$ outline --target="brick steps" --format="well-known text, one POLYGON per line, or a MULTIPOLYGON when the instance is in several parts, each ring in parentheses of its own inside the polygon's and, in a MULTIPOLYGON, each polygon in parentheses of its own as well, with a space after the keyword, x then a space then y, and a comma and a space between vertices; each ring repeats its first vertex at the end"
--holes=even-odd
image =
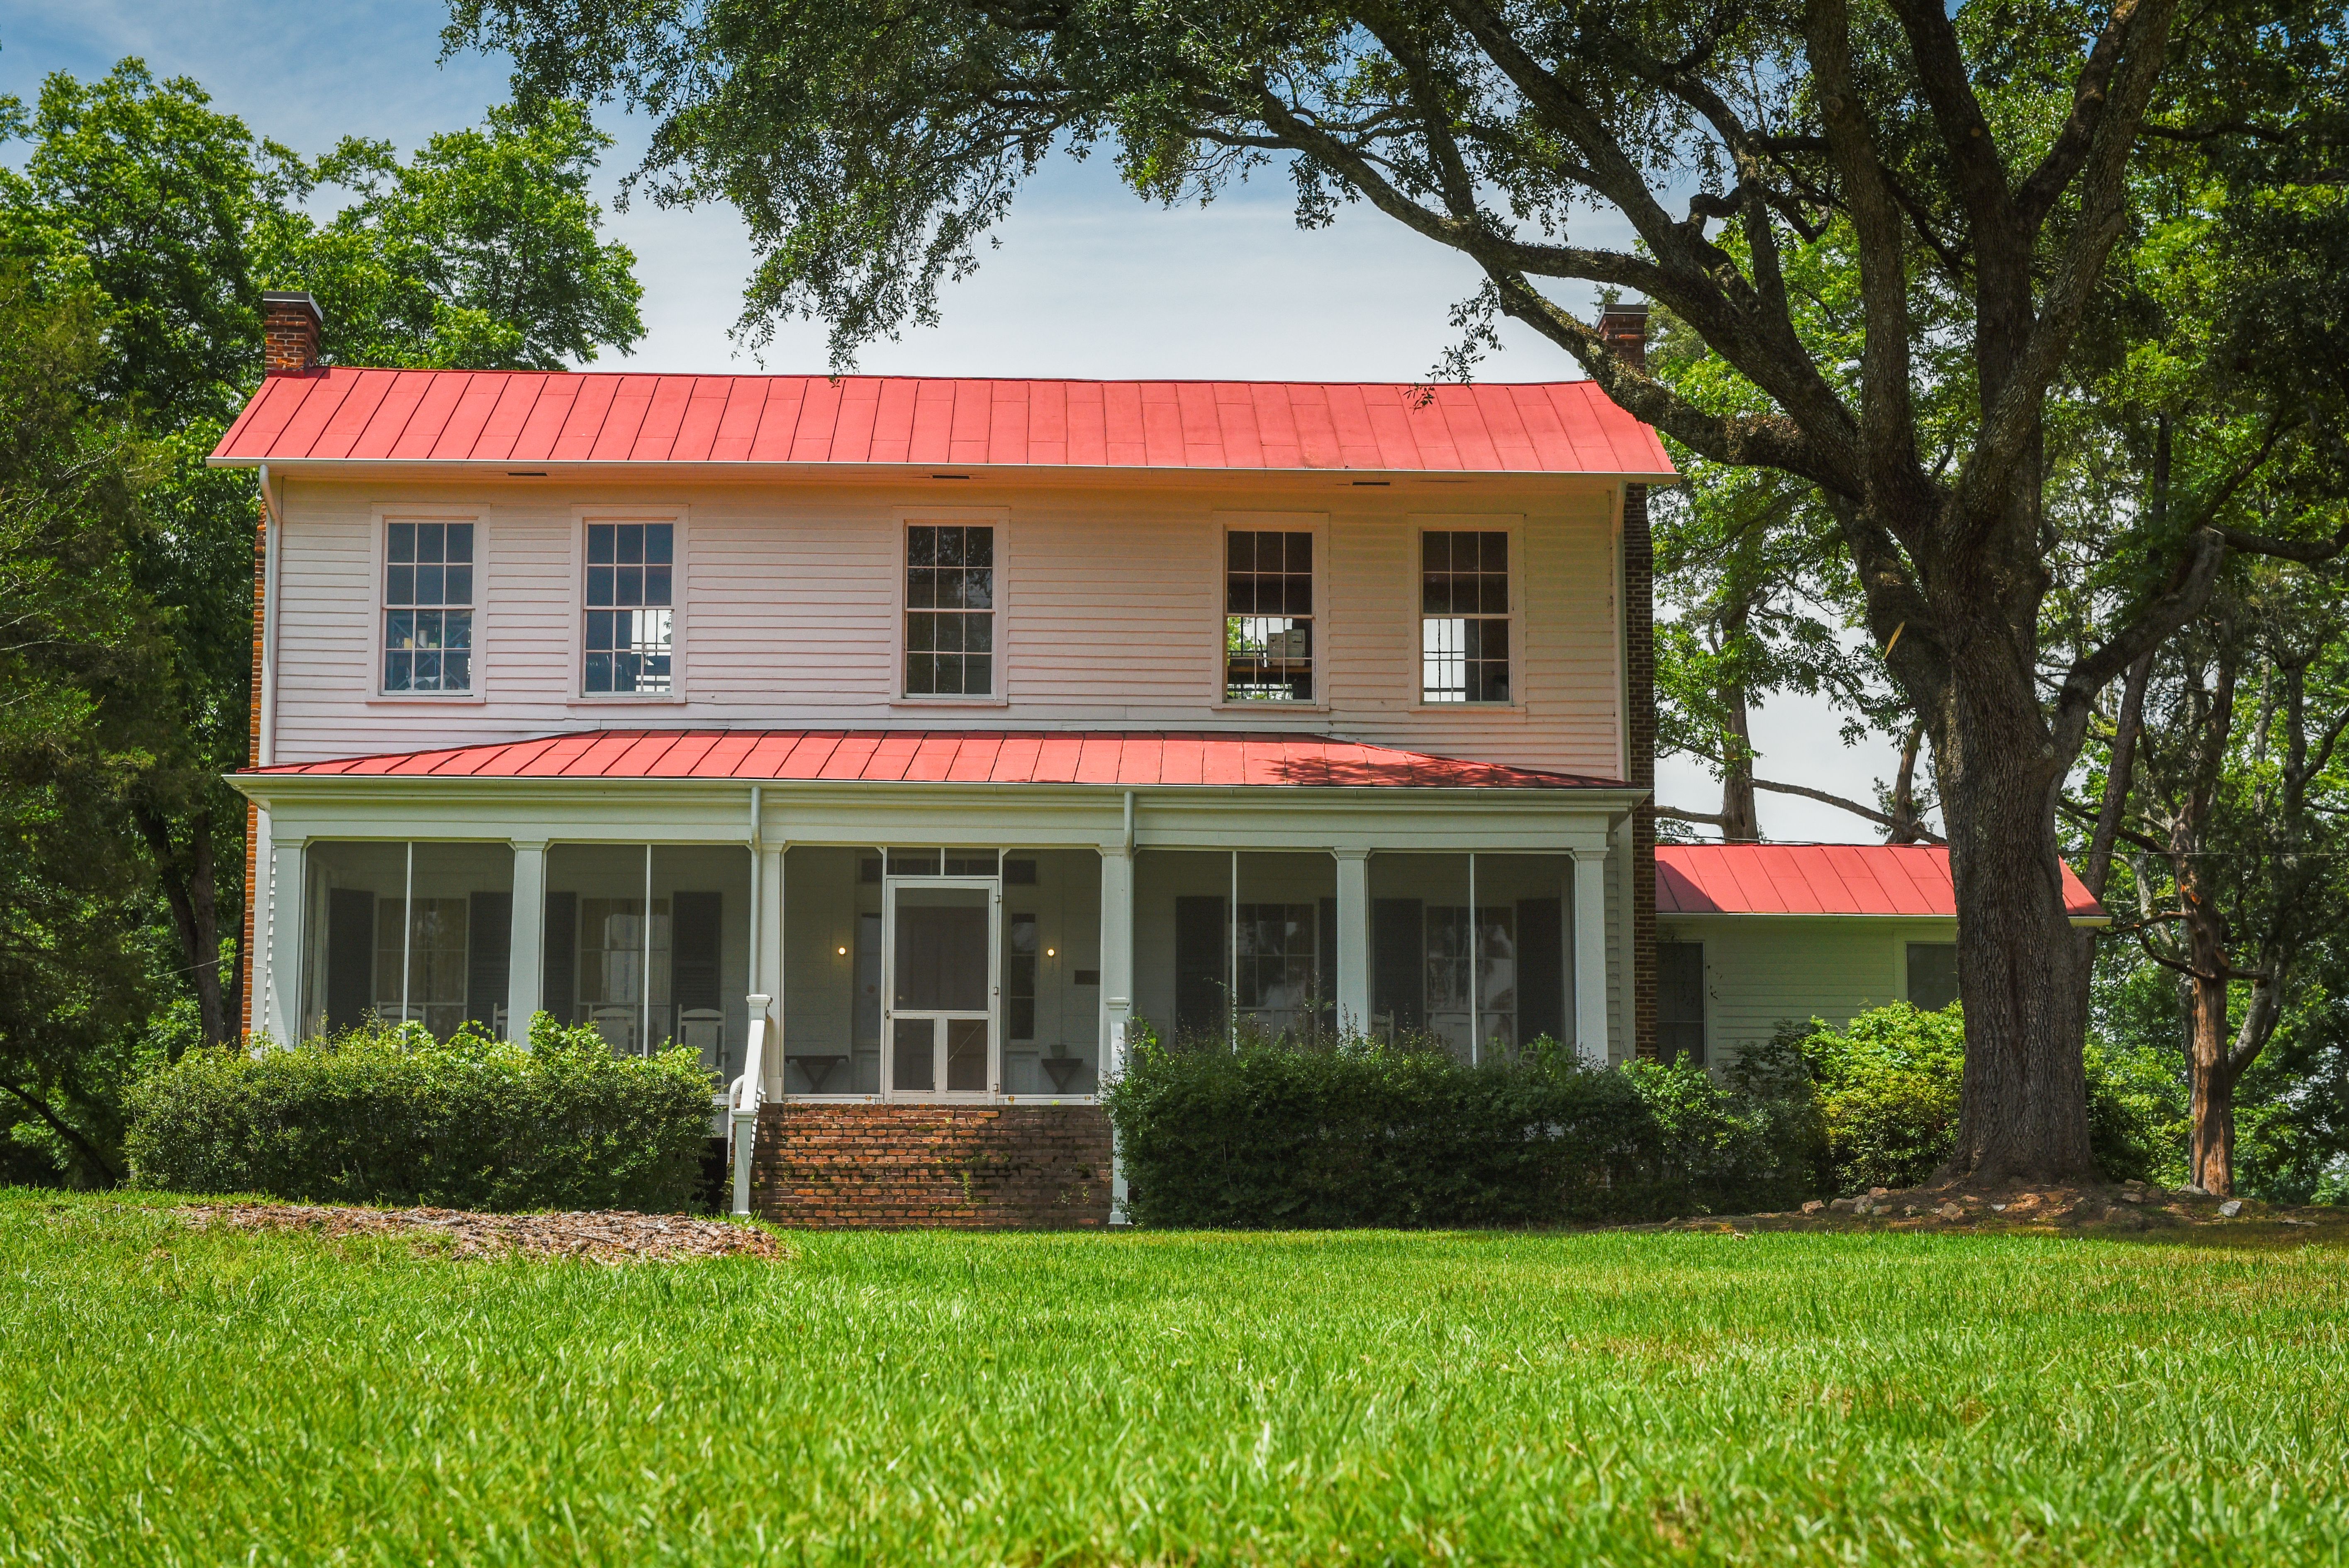
POLYGON ((1111 1136, 1106 1113, 1092 1106, 972 1107, 785 1103, 762 1107, 752 1161, 752 1202, 760 1215, 780 1224, 808 1228, 1050 1229, 1099 1227, 1109 1222, 1111 1136))

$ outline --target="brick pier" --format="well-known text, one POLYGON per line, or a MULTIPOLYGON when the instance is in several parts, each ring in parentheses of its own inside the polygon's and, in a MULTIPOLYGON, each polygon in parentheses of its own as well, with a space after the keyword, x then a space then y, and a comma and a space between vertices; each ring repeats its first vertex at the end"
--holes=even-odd
POLYGON ((1106 1113, 1092 1106, 976 1107, 788 1103, 762 1107, 753 1155, 752 1202, 757 1213, 780 1224, 813 1228, 895 1228, 1036 1229, 1103 1226, 1109 1220, 1111 1137, 1106 1113))

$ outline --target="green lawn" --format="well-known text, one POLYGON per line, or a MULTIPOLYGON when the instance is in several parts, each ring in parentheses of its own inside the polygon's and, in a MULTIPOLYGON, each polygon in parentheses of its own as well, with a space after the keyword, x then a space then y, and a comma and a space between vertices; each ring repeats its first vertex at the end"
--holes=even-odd
POLYGON ((422 1258, 405 1244, 190 1232, 153 1201, 0 1195, 0 1563, 656 1563, 1608 1562, 2342 1563, 2349 1552, 2349 1250, 2005 1236, 1415 1235, 808 1236, 793 1262, 616 1266, 422 1258))

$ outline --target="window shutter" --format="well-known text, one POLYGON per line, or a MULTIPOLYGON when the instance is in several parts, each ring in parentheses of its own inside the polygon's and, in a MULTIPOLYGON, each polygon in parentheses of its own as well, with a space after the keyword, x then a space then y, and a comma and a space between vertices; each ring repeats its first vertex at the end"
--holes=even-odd
POLYGON ((326 1028, 330 1034, 360 1026, 373 1007, 375 893, 365 889, 333 889, 329 893, 326 952, 326 1028))
POLYGON ((1518 1043, 1522 1046, 1544 1036, 1561 1042, 1568 1041, 1565 1006, 1565 934, 1562 899, 1535 899, 1517 902, 1517 975, 1518 1043))
POLYGON ((546 896, 543 945, 542 1006, 558 1022, 567 1025, 574 1021, 577 949, 577 893, 567 892, 550 892, 546 896))
POLYGON ((1224 1033, 1228 949, 1225 916, 1226 900, 1219 896, 1187 896, 1175 899, 1175 1035, 1224 1033))
POLYGON ((1373 964, 1371 1008, 1374 1016, 1390 1016, 1396 1030, 1418 1030, 1424 1027, 1424 951, 1423 936, 1423 901, 1409 899, 1381 899, 1373 901, 1373 964))
POLYGON ((672 998, 680 1010, 718 1009, 721 1008, 720 952, 721 939, 721 894, 717 892, 678 892, 672 894, 672 998))
POLYGON ((512 893, 477 891, 471 894, 467 939, 467 1018, 494 1028, 498 1008, 506 1003, 509 995, 512 923, 512 893))

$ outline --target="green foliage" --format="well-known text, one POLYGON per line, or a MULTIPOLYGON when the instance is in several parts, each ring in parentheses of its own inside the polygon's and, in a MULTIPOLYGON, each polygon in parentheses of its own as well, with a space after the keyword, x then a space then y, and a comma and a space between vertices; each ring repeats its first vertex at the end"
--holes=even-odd
POLYGON ((604 346, 626 351, 643 333, 632 252, 618 242, 600 242, 601 210, 587 194, 593 171, 612 138, 595 129, 579 106, 558 102, 526 119, 510 107, 492 108, 480 128, 437 135, 404 165, 388 143, 348 138, 305 171, 306 179, 350 191, 356 197, 322 225, 290 206, 273 213, 258 237, 255 272, 269 286, 312 292, 326 319, 324 349, 333 362, 359 365, 553 370, 595 360, 604 346))
MULTIPOLYGON (((1769 1044, 1748 1048, 1744 1067, 1785 1076, 1798 1070, 1809 1079, 1824 1133, 1817 1182, 1822 1191, 1848 1195, 1876 1187, 1907 1188, 1926 1182, 1951 1157, 1957 1131, 1965 1043, 1961 1006, 1929 1013, 1902 1003, 1868 1010, 1838 1030, 1819 1020, 1783 1026, 1769 1044)), ((2183 1111, 2174 1068, 2155 1052, 2090 1043, 2086 1056, 2092 1154, 2106 1178, 2182 1180, 2183 1111)))
POLYGON ((252 473, 207 469, 203 460, 260 377, 262 289, 311 289, 326 303, 328 353, 394 365, 550 368, 641 336, 631 253, 598 238, 602 215, 586 191, 605 139, 566 104, 525 118, 493 108, 481 128, 438 137, 404 163, 383 145, 348 140, 313 165, 218 110, 196 81, 156 75, 133 57, 93 82, 53 73, 32 105, 0 97, 0 1127, 13 1171, 64 1161, 78 1178, 111 1171, 129 1063, 236 1034, 244 804, 222 780, 247 755, 255 494, 252 473), (302 203, 324 182, 354 198, 322 223, 302 203), (194 1030, 178 1026, 181 1002, 194 1002, 194 1030))
POLYGON ((1518 1058, 1468 1066, 1441 1049, 1383 1046, 1354 1038, 1330 1049, 1246 1037, 1232 1049, 1220 1041, 1141 1046, 1103 1098, 1117 1130, 1136 1222, 1149 1226, 1285 1227, 1522 1225, 1782 1208, 1800 1200, 1810 1163, 1798 1120, 1688 1066, 1640 1063, 1619 1070, 1583 1070, 1557 1042, 1543 1040, 1518 1058))
POLYGON ((591 1027, 563 1028, 543 1013, 534 1017, 527 1048, 466 1031, 442 1044, 419 1030, 369 1027, 289 1049, 192 1051, 133 1088, 129 1150, 140 1185, 205 1192, 256 1191, 289 1199, 492 1210, 585 1209, 684 1210, 695 1191, 709 1124, 709 1079, 693 1052, 676 1049, 650 1058, 616 1057, 591 1027))

